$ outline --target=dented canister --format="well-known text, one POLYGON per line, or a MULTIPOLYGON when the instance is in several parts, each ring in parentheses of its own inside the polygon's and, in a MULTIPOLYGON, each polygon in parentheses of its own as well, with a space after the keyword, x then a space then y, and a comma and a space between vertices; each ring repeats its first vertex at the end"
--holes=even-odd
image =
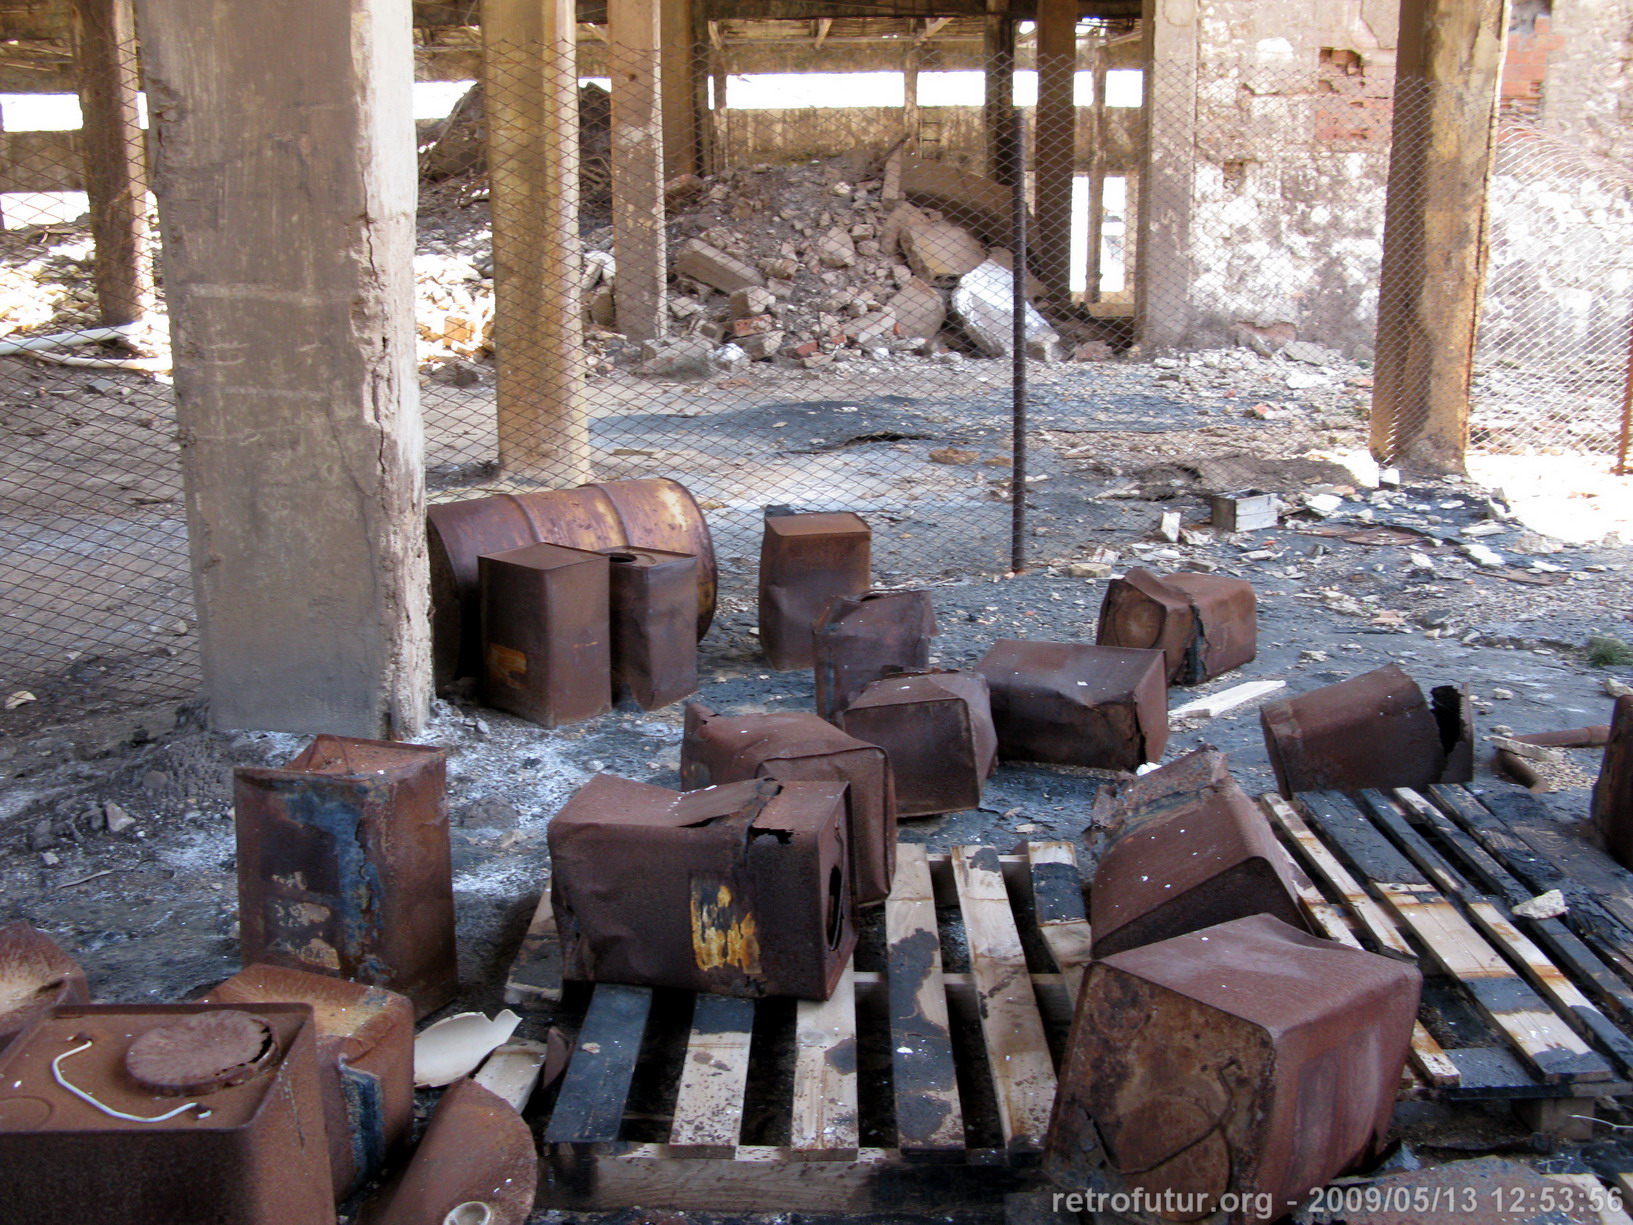
POLYGON ((74 1225, 113 1220, 128 1225, 328 1225, 336 1221, 311 1010, 302 1004, 264 1004, 251 1007, 191 1005, 76 1005, 56 1007, 23 1033, 0 1056, 0 1217, 29 1225, 74 1225))
POLYGON ((1591 820, 1603 837, 1606 851, 1622 866, 1633 868, 1633 697, 1623 695, 1616 699, 1599 773, 1592 792, 1591 820))
POLYGON ((89 1002, 86 976, 79 964, 47 936, 25 921, 20 920, 0 927, 0 1052, 19 1033, 54 1006, 89 1002))
POLYGON ((829 600, 813 625, 815 700, 818 715, 833 722, 867 684, 891 673, 924 669, 928 666, 930 643, 937 631, 932 600, 929 591, 869 592, 859 597, 837 596, 829 600))
POLYGON ((1473 774, 1473 726, 1466 687, 1442 686, 1433 689, 1430 702, 1397 663, 1286 699, 1264 703, 1259 714, 1268 754, 1282 794, 1291 798, 1295 792, 1322 790, 1353 791, 1368 788, 1419 788, 1435 783, 1469 782, 1473 774))
POLYGON ((547 544, 536 544, 479 558, 484 669, 483 700, 490 706, 513 713, 548 728, 595 717, 611 709, 610 562, 605 554, 547 544))
POLYGON ((1229 777, 1188 794, 1167 794, 1150 814, 1134 813, 1100 853, 1090 892, 1093 956, 1099 958, 1254 914, 1269 914, 1301 930, 1308 927, 1299 904, 1291 863, 1262 812, 1229 777))
POLYGON ((859 597, 869 589, 871 572, 871 532, 866 522, 854 513, 774 513, 768 509, 764 523, 759 572, 759 634, 761 646, 776 670, 808 669, 814 665, 813 627, 830 598, 837 596, 859 597))
POLYGON ((198 1002, 255 1007, 267 1003, 301 1003, 312 1007, 319 1076, 336 1200, 343 1200, 382 1169, 408 1137, 413 1120, 413 1071, 414 1009, 407 997, 386 989, 284 967, 254 963, 211 990, 198 1002))
POLYGON ((260 962, 350 979, 408 995, 419 1018, 448 1002, 458 989, 450 849, 445 791, 446 753, 441 748, 322 735, 282 768, 237 768, 234 773, 241 944, 245 964, 260 962))
POLYGON ((604 551, 609 559, 610 640, 613 702, 626 693, 644 710, 658 709, 691 695, 698 689, 696 622, 698 595, 697 559, 691 555, 647 548, 626 547, 604 551))
POLYGON ((1045 762, 1131 771, 1161 757, 1168 736, 1166 661, 1162 651, 1081 644, 999 639, 975 668, 989 683, 1000 759, 1045 762))
POLYGON ((883 748, 891 764, 899 817, 916 817, 978 808, 985 782, 997 767, 997 745, 987 681, 974 671, 937 670, 894 674, 871 683, 839 714, 839 726, 854 738, 883 748))
POLYGON ((561 941, 565 978, 673 987, 753 998, 772 994, 827 999, 855 945, 844 785, 843 781, 795 782, 763 778, 683 793, 600 774, 582 787, 547 827, 552 866, 551 897, 561 941))
POLYGON ((1308 935, 1268 915, 1256 915, 1120 953, 1090 964, 1074 1016, 1046 1145, 1045 1167, 1060 1186, 1090 1185, 1178 1207, 1170 1219, 1211 1219, 1216 1211, 1231 1223, 1267 1222, 1288 1214, 1310 1191, 1377 1155, 1389 1125, 1418 1007, 1422 978, 1415 966, 1308 935))
POLYGON ((858 740, 809 712, 772 712, 736 717, 721 716, 699 703, 690 703, 686 710, 680 769, 682 785, 688 790, 760 777, 772 777, 785 781, 840 781, 850 785, 847 799, 853 894, 858 906, 878 905, 888 898, 895 869, 898 807, 889 757, 881 747, 858 740))
POLYGON ((571 489, 509 494, 432 505, 427 509, 429 562, 431 575, 433 657, 437 686, 444 686, 460 676, 481 676, 483 665, 480 640, 479 556, 542 542, 594 551, 632 545, 690 554, 698 558, 699 606, 696 636, 701 639, 712 619, 716 600, 716 564, 709 528, 694 498, 684 486, 665 477, 590 484, 571 489))
POLYGON ((1251 661, 1256 653, 1256 595, 1249 581, 1219 575, 1182 573, 1160 577, 1137 566, 1109 584, 1100 613, 1097 635, 1098 645, 1162 649, 1166 658, 1170 684, 1197 685, 1251 661))

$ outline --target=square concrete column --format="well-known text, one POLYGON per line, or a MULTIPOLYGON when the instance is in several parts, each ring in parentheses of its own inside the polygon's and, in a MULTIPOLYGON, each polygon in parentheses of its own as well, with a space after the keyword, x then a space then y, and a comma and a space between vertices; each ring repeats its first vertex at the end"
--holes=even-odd
POLYGON ((1077 0, 1039 0, 1037 34, 1038 90, 1034 163, 1036 230, 1032 266, 1053 301, 1064 305, 1070 301, 1070 260, 1074 174, 1076 169, 1077 113, 1075 98, 1077 0))
POLYGON ((1196 162, 1196 100, 1199 63, 1197 0, 1143 0, 1141 28, 1144 45, 1145 148, 1139 174, 1135 290, 1139 342, 1150 352, 1183 346, 1190 330, 1192 270, 1191 236, 1196 162))
POLYGON ((608 0, 608 65, 612 96, 611 145, 614 242, 616 262, 614 293, 617 329, 634 341, 653 340, 665 335, 667 320, 667 248, 664 194, 664 124, 660 56, 661 38, 659 0, 608 0))
POLYGON ((138 0, 147 86, 157 145, 155 176, 170 314, 193 580, 211 721, 216 726, 375 736, 412 734, 423 724, 430 688, 422 439, 414 353, 412 258, 417 183, 411 99, 412 49, 409 0, 285 0, 248 11, 230 0, 138 0))

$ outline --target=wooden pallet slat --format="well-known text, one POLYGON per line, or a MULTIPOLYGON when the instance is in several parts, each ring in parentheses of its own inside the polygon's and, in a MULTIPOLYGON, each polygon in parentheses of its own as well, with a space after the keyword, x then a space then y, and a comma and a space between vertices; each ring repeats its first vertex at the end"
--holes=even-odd
POLYGON ((650 988, 601 983, 596 985, 567 1068, 556 1105, 544 1135, 546 1144, 612 1144, 619 1139, 625 1106, 651 1008, 652 992, 650 988))
POLYGON ((1456 1087, 1462 1083, 1461 1071, 1420 1020, 1415 1021, 1409 1051, 1409 1060, 1429 1084, 1442 1088, 1456 1087))
POLYGON ((899 1147, 905 1154, 946 1155, 962 1152, 965 1142, 962 1108, 958 1089, 932 884, 927 856, 923 844, 900 845, 894 886, 886 905, 889 1011, 891 1034, 894 1102, 899 1147))
POLYGON ((970 951, 971 973, 977 988, 981 1024, 997 1102, 1000 1127, 1008 1154, 1019 1157, 1041 1151, 1056 1088, 1055 1074, 997 852, 986 845, 956 847, 952 863, 970 951))
POLYGON ((828 1001, 800 1000, 796 1007, 796 1045, 790 1149, 794 1160, 817 1161, 854 1161, 860 1148, 857 1085, 857 1057, 854 966, 847 966, 828 1001))
POLYGON ((1075 1002, 1088 964, 1092 958, 1092 932, 1087 918, 1082 889, 1082 877, 1073 843, 1065 841, 1027 843, 1034 910, 1040 933, 1065 981, 1071 1000, 1075 1002))
POLYGON ((694 1000, 692 1021, 671 1126, 669 1149, 678 1155, 728 1157, 734 1155, 739 1143, 755 1008, 754 1000, 699 993, 694 1000))
POLYGON ((551 890, 547 882, 511 967, 504 988, 504 1000, 508 1005, 538 1008, 561 1000, 563 965, 558 932, 551 902, 551 890))

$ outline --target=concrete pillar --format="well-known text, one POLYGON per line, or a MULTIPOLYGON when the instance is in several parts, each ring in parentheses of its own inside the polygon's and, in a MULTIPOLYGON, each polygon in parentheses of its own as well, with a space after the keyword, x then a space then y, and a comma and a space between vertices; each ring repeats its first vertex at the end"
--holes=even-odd
POLYGON ((1092 45, 1090 55, 1090 69, 1093 85, 1089 120, 1088 217, 1088 232, 1086 246, 1085 302, 1092 303, 1101 301, 1102 253, 1104 242, 1106 92, 1109 57, 1101 35, 1092 45))
POLYGON ((1393 129, 1378 310, 1371 444, 1376 457, 1420 472, 1458 473, 1463 470, 1468 428, 1469 392, 1488 253, 1488 198, 1495 146, 1495 124, 1507 25, 1507 0, 1402 0, 1395 83, 1393 129))
POLYGON ((232 0, 139 0, 147 90, 156 137, 155 187, 162 231, 192 568, 207 697, 213 726, 376 736, 411 736, 424 723, 430 692, 422 433, 415 363, 412 260, 417 187, 409 0, 288 0, 258 8, 250 21, 232 0))
POLYGON ((153 290, 147 243, 145 136, 139 122, 137 99, 139 82, 134 9, 131 0, 73 0, 72 13, 81 110, 85 179, 96 256, 95 277, 101 322, 110 326, 135 322, 145 314, 153 290))
POLYGON ((983 110, 983 122, 987 143, 987 175, 997 181, 1008 185, 1012 156, 1013 123, 1012 118, 1015 47, 1013 22, 1006 14, 1005 0, 988 0, 984 34, 985 86, 983 110))
POLYGON ((612 99, 611 142, 613 230, 617 271, 613 289, 618 330, 635 341, 653 340, 665 334, 667 315, 667 250, 665 228, 662 94, 661 89, 659 0, 608 0, 608 60, 612 99))
POLYGON ((919 152, 920 136, 920 112, 918 94, 920 62, 922 58, 922 41, 924 23, 918 19, 910 22, 910 40, 903 57, 903 129, 906 136, 905 152, 912 154, 919 152))
POLYGON ((697 70, 698 49, 695 40, 695 17, 693 0, 655 0, 661 7, 661 77, 664 175, 669 178, 688 173, 700 173, 698 118, 700 74, 697 70))
POLYGON ((483 60, 494 259, 499 462, 506 475, 553 485, 573 485, 590 479, 588 420, 584 400, 583 333, 580 296, 578 89, 576 71, 576 26, 573 0, 484 0, 482 7, 483 60))
POLYGON ((1192 270, 1191 234, 1196 148, 1195 124, 1198 63, 1197 0, 1143 0, 1141 29, 1144 43, 1144 89, 1145 141, 1140 172, 1135 293, 1138 339, 1147 352, 1183 346, 1190 330, 1192 270))
POLYGON ((1030 264, 1052 300, 1063 304, 1070 301, 1070 246, 1072 215, 1072 190, 1076 161, 1076 109, 1075 98, 1077 0, 1037 0, 1038 95, 1033 163, 1036 227, 1030 264))

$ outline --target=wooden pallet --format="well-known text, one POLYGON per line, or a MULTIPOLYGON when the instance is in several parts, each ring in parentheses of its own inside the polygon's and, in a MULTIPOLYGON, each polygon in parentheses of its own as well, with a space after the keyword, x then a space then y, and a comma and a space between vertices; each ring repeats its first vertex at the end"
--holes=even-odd
MULTIPOLYGON (((544 1127, 545 1171, 539 1204, 556 1209, 614 1209, 640 1204, 679 1210, 844 1212, 937 1211, 949 1203, 997 1205, 1005 1195, 1043 1185, 1038 1163, 1056 1085, 1049 1033, 1059 1041, 1070 1019, 1071 995, 1088 958, 1088 937, 1079 870, 1071 843, 1032 843, 1021 854, 1001 855, 993 847, 960 847, 951 855, 929 855, 921 844, 901 844, 895 887, 885 911, 886 970, 870 973, 848 968, 828 1002, 799 1001, 793 1008, 793 1067, 782 1120, 772 1128, 787 1135, 786 1145, 743 1145, 746 1102, 767 1097, 751 1055, 757 1019, 763 1028, 779 1004, 689 995, 689 1030, 672 1098, 646 1118, 667 1116, 667 1141, 632 1143, 625 1114, 638 1061, 662 1010, 651 989, 596 984, 554 1108, 544 1127), (887 1145, 861 1143, 859 1105, 877 1086, 858 1071, 858 1033, 889 1028, 894 1134, 887 1145), (971 963, 967 974, 943 971, 937 905, 959 913, 971 963), (966 1126, 965 1091, 973 1085, 995 1123, 983 1139, 966 1126), (1052 957, 1054 965, 1029 967, 1016 913, 1036 916, 1033 958, 1052 957), (979 1034, 974 1049, 954 1035, 979 1034)), ((544 907, 510 978, 513 1003, 547 1000, 552 937, 544 907)))

